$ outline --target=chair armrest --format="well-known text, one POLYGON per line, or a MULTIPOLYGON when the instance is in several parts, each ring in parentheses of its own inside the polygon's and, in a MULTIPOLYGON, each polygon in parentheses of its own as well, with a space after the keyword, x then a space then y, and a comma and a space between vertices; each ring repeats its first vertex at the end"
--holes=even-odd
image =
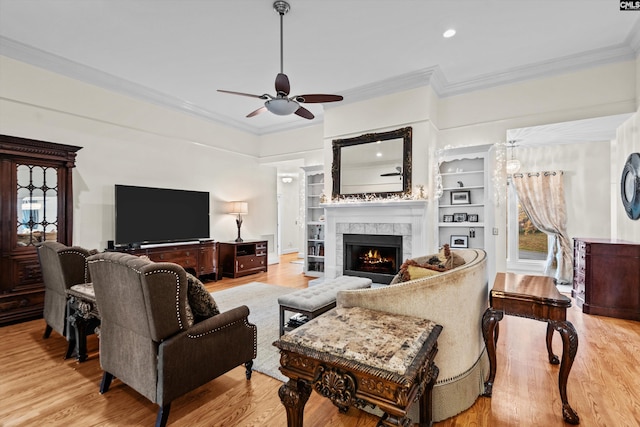
POLYGON ((169 402, 179 396, 255 358, 257 349, 257 327, 248 322, 249 309, 245 306, 240 306, 202 321, 164 341, 159 345, 158 362, 158 391, 156 403, 161 404, 169 402))
POLYGON ((186 331, 189 336, 196 337, 217 333, 221 329, 229 327, 239 322, 248 324, 248 319, 249 311, 248 307, 243 305, 218 314, 209 318, 203 320, 195 324, 186 331))

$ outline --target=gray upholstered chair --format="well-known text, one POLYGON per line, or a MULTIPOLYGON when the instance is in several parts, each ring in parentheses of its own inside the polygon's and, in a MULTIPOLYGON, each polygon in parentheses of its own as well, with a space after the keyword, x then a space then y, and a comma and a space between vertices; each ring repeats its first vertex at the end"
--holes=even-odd
POLYGON ((248 322, 249 308, 241 306, 194 323, 189 313, 187 274, 183 268, 174 263, 158 263, 123 253, 108 252, 92 256, 87 260, 101 317, 100 340, 100 363, 104 372, 100 388, 101 393, 108 391, 112 378, 117 378, 156 404, 160 405, 155 426, 164 426, 168 418, 172 400, 243 364, 246 368, 246 377, 250 380, 253 361, 256 355, 257 335, 256 327, 248 322))
POLYGON ((46 241, 37 247, 38 256, 45 288, 44 309, 43 314, 46 324, 44 338, 48 338, 53 330, 66 337, 69 343, 65 358, 70 357, 75 347, 75 337, 72 332, 67 329, 67 299, 66 290, 74 285, 90 282, 86 264, 86 259, 91 255, 88 250, 77 246, 69 247, 56 241, 46 241))

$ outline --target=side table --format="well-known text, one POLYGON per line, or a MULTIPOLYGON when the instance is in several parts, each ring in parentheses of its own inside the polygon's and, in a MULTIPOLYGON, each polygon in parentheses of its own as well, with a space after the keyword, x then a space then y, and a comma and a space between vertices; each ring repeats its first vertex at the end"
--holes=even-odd
POLYGON ((439 370, 433 361, 437 351, 437 339, 443 327, 429 320, 414 317, 397 315, 358 307, 339 307, 311 320, 281 337, 274 345, 280 349, 280 371, 290 379, 279 390, 279 396, 286 409, 288 427, 302 427, 304 407, 313 389, 321 395, 330 399, 340 412, 346 412, 351 405, 360 408, 377 405, 384 413, 377 426, 408 426, 411 422, 407 414, 412 402, 419 401, 420 427, 432 426, 431 395, 439 370))
POLYGON ((550 364, 560 364, 559 379, 559 388, 562 405, 563 419, 570 424, 579 424, 579 418, 568 402, 566 390, 567 381, 578 347, 578 337, 575 328, 566 318, 566 309, 571 306, 571 300, 558 291, 551 277, 539 276, 521 275, 510 273, 497 273, 493 288, 490 293, 490 306, 483 315, 482 324, 483 337, 487 348, 490 364, 490 370, 489 377, 485 384, 484 396, 491 397, 493 384, 496 373, 496 349, 499 331, 498 322, 502 319, 504 314, 517 316, 547 322, 546 344, 550 364), (563 352, 561 362, 553 353, 551 345, 554 329, 560 333, 563 345, 563 352))
POLYGON ((66 291, 68 296, 67 301, 68 312, 67 319, 67 328, 69 332, 69 348, 75 347, 76 358, 80 362, 87 360, 86 339, 87 335, 95 333, 100 324, 100 317, 96 302, 92 283, 74 285, 66 291))

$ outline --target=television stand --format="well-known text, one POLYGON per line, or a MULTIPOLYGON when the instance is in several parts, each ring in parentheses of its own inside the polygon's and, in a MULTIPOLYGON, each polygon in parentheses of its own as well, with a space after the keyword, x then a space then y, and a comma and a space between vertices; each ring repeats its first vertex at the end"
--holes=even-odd
POLYGON ((218 280, 218 242, 211 240, 203 241, 197 242, 182 242, 162 244, 146 245, 139 248, 116 248, 115 251, 127 253, 138 256, 147 256, 151 261, 158 262, 169 262, 177 264, 181 266, 186 270, 198 277, 209 275, 213 276, 214 280, 218 280))

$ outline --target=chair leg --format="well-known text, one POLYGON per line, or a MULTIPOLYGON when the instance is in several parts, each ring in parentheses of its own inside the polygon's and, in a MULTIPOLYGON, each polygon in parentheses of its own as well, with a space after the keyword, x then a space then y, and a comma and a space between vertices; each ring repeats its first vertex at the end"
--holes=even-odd
POLYGON ((43 339, 46 339, 50 337, 52 331, 52 327, 51 326, 47 324, 45 330, 44 334, 43 335, 43 339))
POLYGON ((250 380, 252 375, 252 370, 253 360, 251 360, 245 363, 246 372, 245 372, 247 381, 248 380, 250 380))
POLYGON ((106 371, 104 371, 102 380, 100 386, 100 393, 103 394, 107 392, 114 377, 113 375, 106 371))
POLYGON ((155 427, 164 427, 166 426, 170 411, 171 403, 167 403, 167 404, 160 406, 157 416, 156 421, 155 427))

